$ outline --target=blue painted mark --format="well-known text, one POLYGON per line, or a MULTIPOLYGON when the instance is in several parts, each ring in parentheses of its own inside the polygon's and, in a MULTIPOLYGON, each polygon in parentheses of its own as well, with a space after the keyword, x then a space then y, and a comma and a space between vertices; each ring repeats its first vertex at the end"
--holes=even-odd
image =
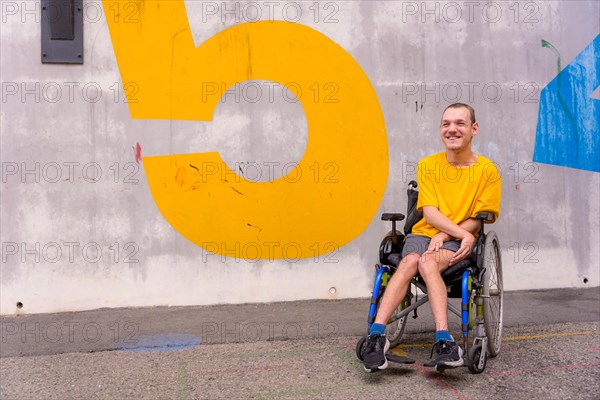
POLYGON ((600 35, 598 35, 579 55, 542 90, 540 100, 533 161, 543 163, 591 171, 600 172, 600 100, 589 97, 600 84, 600 35))
POLYGON ((121 350, 133 352, 160 352, 181 350, 194 347, 199 345, 201 341, 199 336, 184 334, 158 334, 154 335, 141 335, 134 340, 126 343, 112 343, 110 348, 116 350, 121 350))

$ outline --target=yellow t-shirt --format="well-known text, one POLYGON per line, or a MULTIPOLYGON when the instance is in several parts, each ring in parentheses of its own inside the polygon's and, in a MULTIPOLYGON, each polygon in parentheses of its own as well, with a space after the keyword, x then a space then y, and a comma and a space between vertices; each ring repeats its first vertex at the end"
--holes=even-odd
MULTIPOLYGON (((499 217, 501 194, 501 176, 493 162, 485 157, 478 154, 477 161, 471 166, 464 168, 458 168, 447 162, 445 151, 424 158, 419 162, 417 170, 417 178, 419 190, 417 208, 420 212, 424 206, 433 206, 455 223, 458 224, 469 218, 475 218, 479 212, 490 212, 494 214, 494 221, 499 217)), ((440 231, 426 222, 425 217, 412 228, 412 234, 432 237, 440 231)))

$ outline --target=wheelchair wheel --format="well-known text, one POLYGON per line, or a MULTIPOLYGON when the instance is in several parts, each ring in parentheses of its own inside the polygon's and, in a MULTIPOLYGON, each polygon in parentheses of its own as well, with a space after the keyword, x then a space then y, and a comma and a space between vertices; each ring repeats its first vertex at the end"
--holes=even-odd
MULTIPOLYGON (((385 334, 388 339, 390 343, 390 348, 397 346, 402 340, 406 325, 408 315, 395 321, 390 324, 386 325, 385 334)), ((407 307, 407 300, 403 300, 398 307, 394 313, 395 314, 400 312, 407 307)))
POLYGON ((468 359, 468 367, 471 373, 476 374, 480 374, 485 370, 486 364, 486 359, 485 354, 482 360, 481 359, 482 350, 482 346, 480 344, 474 346, 469 349, 468 359), (481 364, 480 363, 481 360, 481 364))
POLYGON ((357 357, 361 362, 365 360, 363 358, 364 350, 364 346, 367 338, 366 336, 362 336, 357 343, 355 351, 356 351, 356 355, 357 357))
POLYGON ((499 354, 502 342, 503 320, 503 289, 502 268, 499 242, 495 232, 491 231, 486 235, 484 247, 484 257, 483 264, 485 271, 483 278, 483 307, 485 332, 488 339, 488 351, 491 357, 495 357, 499 354))

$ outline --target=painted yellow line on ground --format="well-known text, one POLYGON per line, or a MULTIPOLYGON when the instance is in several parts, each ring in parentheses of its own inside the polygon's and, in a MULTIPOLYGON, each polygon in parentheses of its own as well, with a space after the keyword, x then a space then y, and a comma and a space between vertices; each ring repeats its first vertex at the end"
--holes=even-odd
POLYGON ((505 341, 521 340, 536 339, 554 337, 562 337, 580 335, 585 335, 596 334, 600 332, 594 331, 581 331, 579 332, 552 333, 536 335, 527 335, 504 338, 502 339, 505 341))
POLYGON ((403 357, 408 357, 408 354, 399 346, 392 349, 390 349, 390 352, 395 355, 397 355, 403 357))
MULTIPOLYGON (((596 334, 600 333, 599 331, 580 331, 578 332, 550 333, 546 334, 532 335, 524 335, 511 337, 507 337, 502 339, 504 341, 515 341, 519 340, 540 339, 554 337, 564 337, 580 335, 589 335, 596 334)), ((403 348, 416 347, 430 347, 434 345, 434 343, 417 343, 413 344, 401 344, 397 347, 392 350, 396 351, 403 348)))

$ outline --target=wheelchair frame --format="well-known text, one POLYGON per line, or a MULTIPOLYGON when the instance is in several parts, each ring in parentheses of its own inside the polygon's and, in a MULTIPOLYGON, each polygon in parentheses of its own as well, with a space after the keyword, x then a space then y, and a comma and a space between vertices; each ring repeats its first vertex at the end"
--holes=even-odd
MULTIPOLYGON (((488 353, 492 358, 499 354, 502 341, 503 319, 503 283, 499 241, 494 231, 485 233, 484 222, 492 219, 491 213, 479 213, 476 218, 480 221, 481 226, 478 237, 470 257, 448 268, 441 273, 447 287, 449 298, 461 298, 461 311, 448 302, 448 309, 462 320, 463 343, 466 365, 472 373, 482 373, 486 366, 488 353), (470 345, 470 331, 474 341, 470 345), (473 308, 475 308, 475 317, 473 320, 473 308)), ((383 239, 380 246, 380 264, 375 265, 376 272, 369 311, 368 330, 374 322, 378 307, 388 282, 398 266, 405 236, 396 230, 396 222, 404 220, 405 216, 399 213, 384 213, 381 220, 392 221, 392 229, 383 239)), ((398 345, 403 337, 408 315, 414 311, 414 318, 417 318, 416 309, 429 301, 426 286, 421 277, 418 275, 411 280, 407 294, 386 324, 386 333, 391 347, 398 345), (413 304, 412 286, 421 290, 424 294, 413 304)), ((416 209, 418 192, 416 181, 410 181, 408 192, 408 218, 405 224, 404 233, 408 234, 414 225, 423 217, 416 209)), ((392 362, 414 364, 412 359, 401 357, 389 353, 385 356, 392 362)), ((363 347, 366 340, 364 335, 357 344, 356 355, 362 362, 363 347)), ((437 371, 442 372, 442 368, 435 367, 437 371)))

